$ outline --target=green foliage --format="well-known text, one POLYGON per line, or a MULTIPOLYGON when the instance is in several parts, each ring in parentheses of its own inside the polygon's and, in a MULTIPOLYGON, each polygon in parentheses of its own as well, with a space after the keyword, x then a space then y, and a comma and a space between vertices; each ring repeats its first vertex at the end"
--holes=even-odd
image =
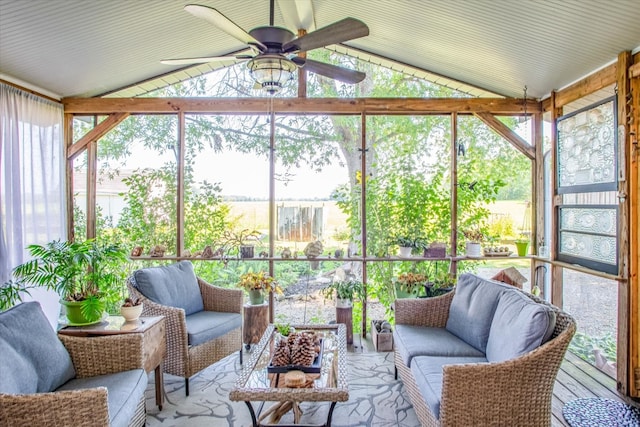
POLYGON ((594 337, 577 331, 569 345, 569 350, 584 360, 592 364, 595 364, 595 357, 593 351, 596 349, 600 349, 609 361, 617 361, 617 346, 616 339, 610 332, 601 337, 594 337))
POLYGON ((42 245, 31 245, 27 247, 32 259, 16 267, 12 272, 16 280, 13 284, 3 285, 3 292, 6 296, 6 301, 15 301, 15 290, 27 290, 34 287, 41 287, 56 291, 62 299, 69 301, 83 301, 82 309, 83 313, 91 313, 93 317, 99 316, 105 308, 105 304, 116 304, 122 297, 122 290, 124 285, 123 268, 127 260, 126 250, 116 244, 99 243, 93 239, 80 242, 72 242, 55 240, 42 245))
POLYGON ((328 299, 333 298, 334 294, 339 299, 345 299, 352 300, 363 297, 364 289, 362 282, 358 280, 350 279, 348 280, 340 280, 332 281, 327 287, 322 290, 324 297, 328 299))

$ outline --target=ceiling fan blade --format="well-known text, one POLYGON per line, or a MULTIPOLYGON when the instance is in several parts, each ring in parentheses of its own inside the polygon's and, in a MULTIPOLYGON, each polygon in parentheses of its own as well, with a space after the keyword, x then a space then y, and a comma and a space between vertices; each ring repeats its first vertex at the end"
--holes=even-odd
POLYGON ((256 39, 228 18, 218 11, 216 9, 205 6, 193 4, 188 4, 183 8, 188 12, 195 16, 207 21, 233 37, 249 45, 258 47, 261 51, 265 51, 267 49, 265 45, 256 39))
POLYGON ((348 69, 333 65, 309 59, 305 59, 300 57, 293 57, 292 61, 305 69, 320 75, 331 78, 346 83, 353 84, 361 82, 366 77, 365 73, 359 71, 348 69))
POLYGON ((346 18, 312 32, 291 41, 282 46, 283 53, 288 53, 306 51, 333 44, 340 43, 369 35, 369 29, 366 24, 354 18, 346 18))
POLYGON ((223 56, 209 57, 189 58, 167 59, 159 61, 163 64, 168 65, 183 65, 204 63, 215 62, 232 61, 236 61, 245 60, 253 58, 251 55, 237 55, 233 56, 223 56))

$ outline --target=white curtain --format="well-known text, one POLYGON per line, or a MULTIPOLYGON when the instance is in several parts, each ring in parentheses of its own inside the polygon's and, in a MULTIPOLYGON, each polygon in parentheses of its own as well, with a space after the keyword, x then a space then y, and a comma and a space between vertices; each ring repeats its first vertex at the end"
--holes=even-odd
POLYGON ((61 105, 28 93, 0 82, 0 284, 9 279, 13 268, 29 258, 25 247, 31 244, 42 244, 55 239, 66 239, 65 164, 63 133, 63 109, 61 105))

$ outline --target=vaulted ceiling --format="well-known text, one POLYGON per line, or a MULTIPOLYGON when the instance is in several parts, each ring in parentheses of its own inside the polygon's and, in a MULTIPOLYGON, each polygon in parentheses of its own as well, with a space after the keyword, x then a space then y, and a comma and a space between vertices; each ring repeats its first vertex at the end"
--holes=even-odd
MULTIPOLYGON (((520 98, 526 85, 530 97, 541 98, 616 60, 619 51, 640 51, 640 0, 277 0, 275 11, 275 24, 292 30, 320 28, 348 16, 362 20, 370 27, 370 35, 334 48, 374 59, 397 61, 412 70, 424 70, 432 79, 440 76, 452 86, 474 86, 486 93, 520 98)), ((212 25, 184 11, 186 0, 0 0, 0 78, 45 91, 54 97, 94 96, 115 91, 175 71, 181 67, 164 65, 159 62, 164 58, 224 55, 243 49, 243 44, 212 25)), ((269 24, 269 0, 191 0, 196 3, 216 8, 245 30, 269 24)), ((201 66, 188 73, 197 74, 207 70, 201 66)))

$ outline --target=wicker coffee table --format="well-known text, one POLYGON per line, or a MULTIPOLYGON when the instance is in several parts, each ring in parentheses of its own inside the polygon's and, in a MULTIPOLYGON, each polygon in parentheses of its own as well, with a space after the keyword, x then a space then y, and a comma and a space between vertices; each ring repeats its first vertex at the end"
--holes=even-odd
POLYGON ((271 423, 268 419, 270 415, 290 408, 294 414, 294 425, 298 423, 301 413, 299 403, 304 402, 330 402, 326 423, 316 425, 330 427, 333 411, 337 402, 347 401, 349 397, 347 379, 346 356, 346 327, 340 323, 333 325, 294 325, 297 331, 304 330, 315 330, 322 338, 323 353, 320 373, 306 375, 313 380, 308 388, 287 388, 283 386, 284 374, 269 373, 267 369, 271 359, 275 345, 275 329, 273 325, 269 325, 260 341, 255 347, 251 355, 230 394, 230 401, 244 401, 248 406, 254 427, 263 426, 263 421, 271 423), (265 409, 265 402, 271 402, 270 406, 265 409))

